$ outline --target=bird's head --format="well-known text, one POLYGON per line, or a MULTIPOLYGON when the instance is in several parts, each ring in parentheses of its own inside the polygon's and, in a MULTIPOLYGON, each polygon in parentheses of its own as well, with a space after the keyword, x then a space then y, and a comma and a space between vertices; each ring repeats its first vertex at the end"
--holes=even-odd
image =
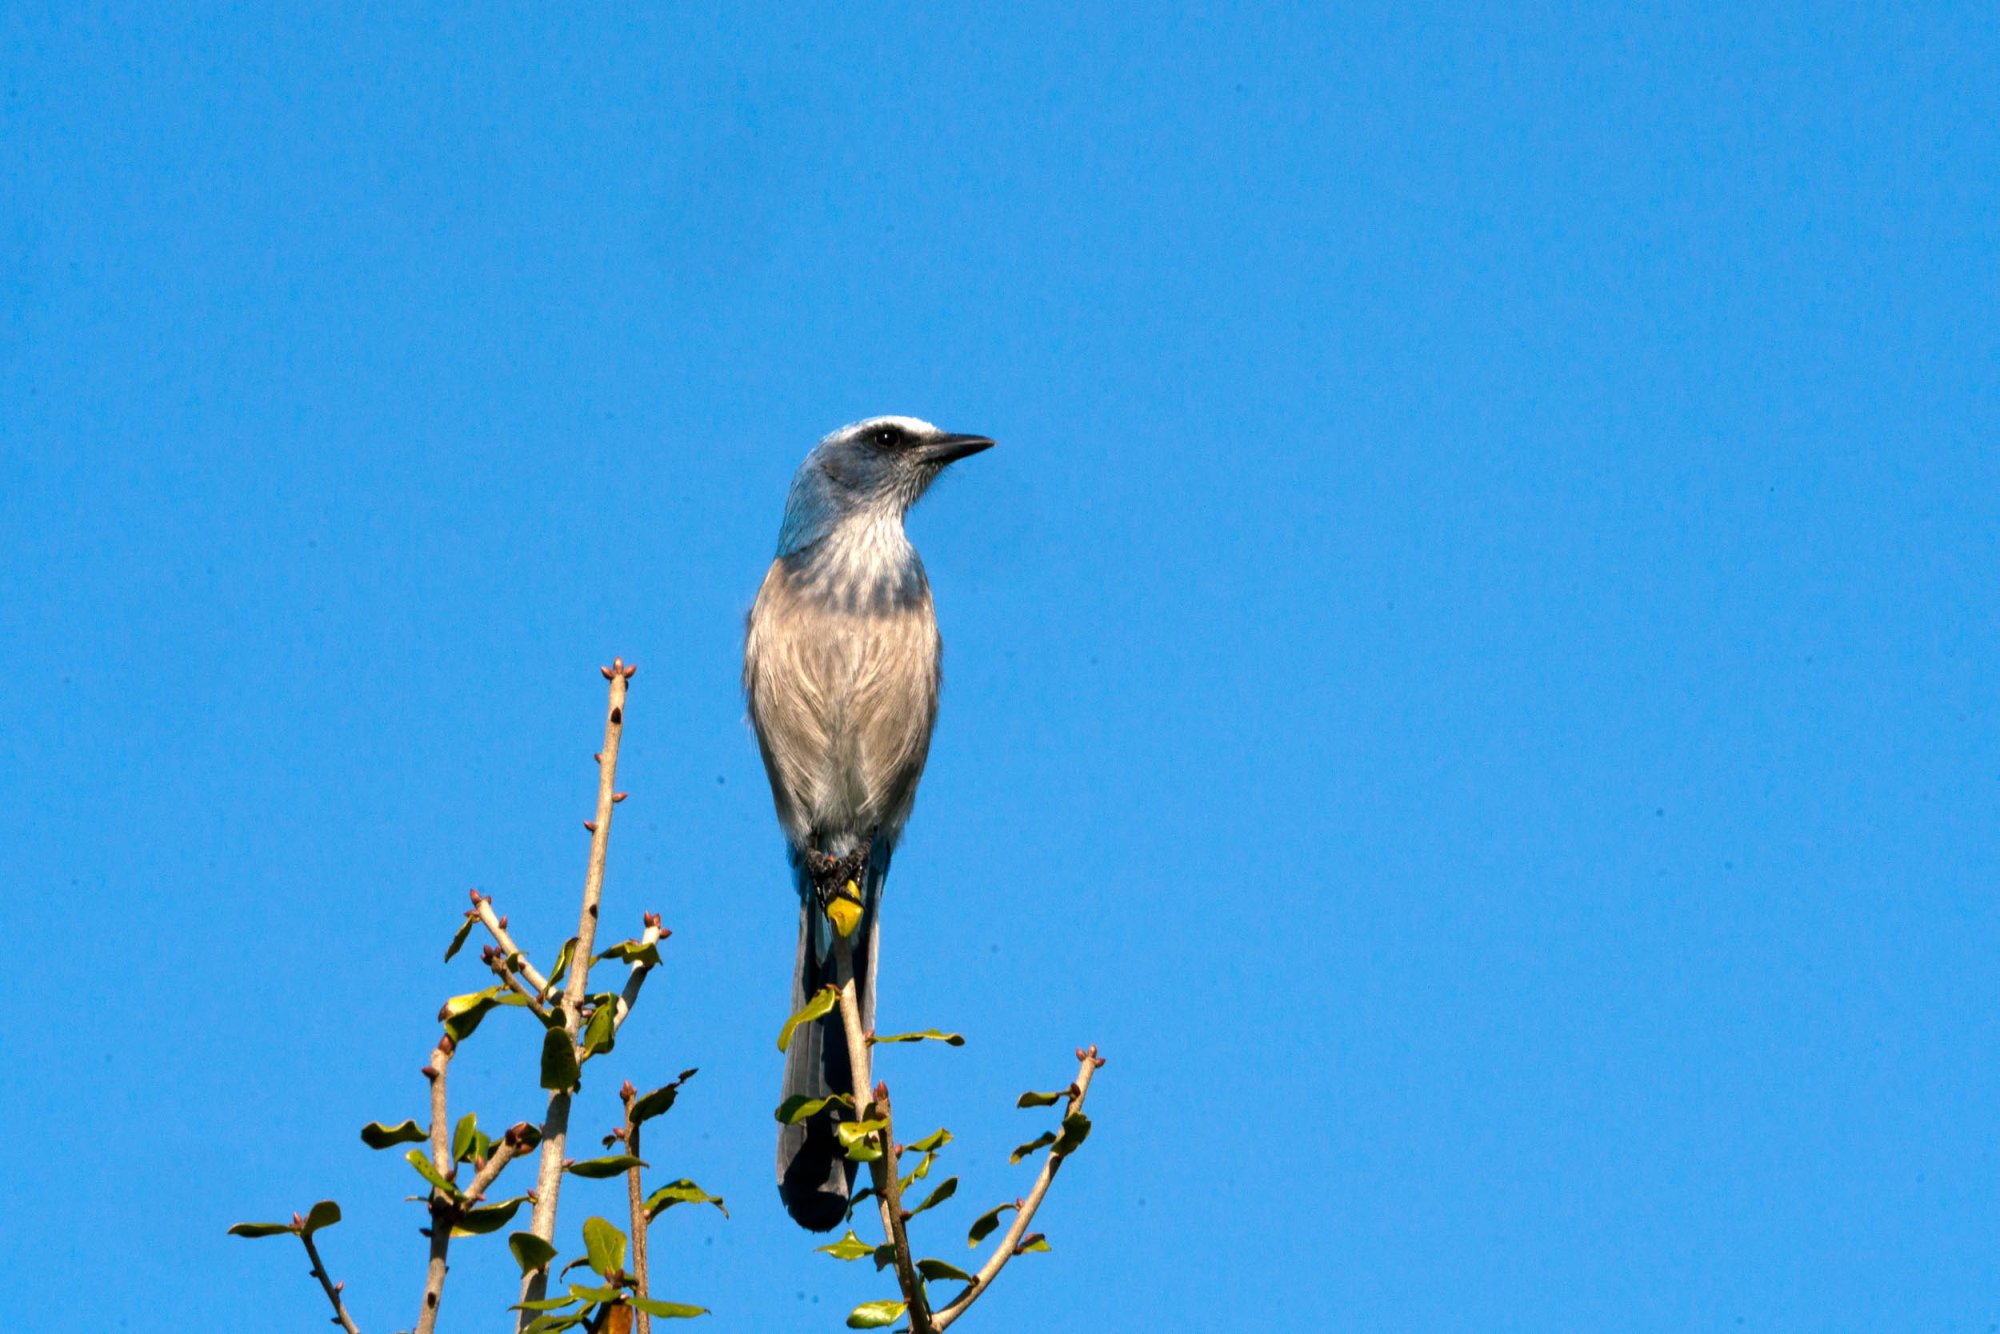
POLYGON ((950 463, 991 447, 994 442, 984 436, 950 433, 912 417, 882 416, 848 425, 824 437, 808 456, 793 480, 780 547, 781 555, 798 551, 822 538, 846 519, 900 518, 950 463))

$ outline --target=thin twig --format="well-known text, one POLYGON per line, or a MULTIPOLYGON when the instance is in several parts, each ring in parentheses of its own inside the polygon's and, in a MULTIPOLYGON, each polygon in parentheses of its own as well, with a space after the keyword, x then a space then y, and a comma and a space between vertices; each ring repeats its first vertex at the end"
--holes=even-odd
MULTIPOLYGON (((941 1332, 957 1319, 992 1283, 1000 1271, 1018 1251, 1023 1238, 1066 1155, 1052 1149, 1045 1160, 1034 1186, 1017 1211, 1014 1221, 976 1273, 971 1284, 936 1314, 933 1329, 941 1332)), ((1078 1053, 1081 1063, 1076 1080, 1069 1090, 1064 1119, 1081 1111, 1091 1081, 1096 1071, 1104 1062, 1094 1045, 1078 1053)))
MULTIPOLYGON (((614 1015, 614 1031, 620 1029, 634 1006, 647 975, 655 965, 648 962, 635 962, 631 967, 629 975, 615 1006, 614 1015)), ((658 915, 648 913, 645 928, 639 940, 641 947, 657 946, 664 934, 658 915)))
POLYGON ((858 1120, 882 1119, 886 1125, 877 1133, 881 1152, 869 1165, 886 1239, 891 1246, 894 1264, 911 1323, 911 1334, 934 1334, 924 1285, 915 1270, 913 1254, 909 1245, 902 1208, 893 1120, 886 1085, 873 1084, 868 1037, 861 1030, 850 941, 835 931, 836 981, 839 987, 839 1007, 854 1082, 853 1095, 858 1120))
POLYGON ((476 889, 473 893, 473 901, 480 920, 508 959, 519 959, 518 971, 538 997, 547 991, 546 979, 530 962, 508 933, 505 920, 494 911, 490 895, 481 895, 476 889))
POLYGON ((539 1018, 546 1019, 547 1011, 540 997, 542 993, 529 987, 508 963, 508 959, 512 957, 498 947, 488 946, 483 957, 497 976, 508 989, 521 997, 525 1006, 539 1018))
MULTIPOLYGON (((636 669, 615 658, 613 666, 601 669, 609 682, 604 744, 598 755, 599 787, 594 821, 587 822, 592 838, 575 947, 561 1002, 564 1026, 572 1041, 578 1037, 596 931, 612 814, 618 795, 614 787, 628 681, 636 669)), ((572 1094, 567 1090, 552 1090, 544 1126, 531 1231, 545 1241, 553 1242, 572 1094)), ((523 1278, 522 1302, 538 1301, 546 1294, 549 1277, 546 1266, 523 1278)), ((517 1327, 524 1329, 534 1313, 522 1311, 517 1327)), ((480 915, 492 932, 499 923, 486 920, 490 907, 480 915)), ((504 949, 512 944, 495 933, 504 949)), ((523 975, 534 982, 523 961, 523 975)))
MULTIPOLYGON (((429 1253, 422 1310, 414 1334, 431 1334, 435 1326, 448 1267, 447 1262, 455 1204, 444 1192, 433 1186, 429 1199, 430 1227, 429 1253)), ((455 1179, 456 1165, 453 1159, 447 1104, 447 1071, 457 1043, 448 1033, 441 1038, 425 1071, 431 1083, 431 1118, 429 1145, 433 1167, 448 1181, 455 1179)))
POLYGON ((319 1281, 335 1313, 335 1322, 341 1325, 346 1334, 359 1334, 358 1328, 345 1308, 342 1293, 344 1285, 335 1283, 330 1279, 310 1232, 303 1232, 299 1234, 312 1265, 311 1274, 319 1281))
MULTIPOLYGON (((627 1170, 628 1195, 631 1219, 631 1244, 637 1296, 650 1297, 647 1246, 649 1222, 646 1213, 640 1166, 635 1165, 627 1170)), ((632 1109, 638 1095, 636 1087, 627 1080, 620 1091, 625 1114, 622 1138, 625 1144, 625 1152, 636 1159, 640 1157, 641 1126, 633 1122, 632 1109)), ((638 1334, 650 1334, 650 1316, 645 1312, 635 1310, 638 1334)))

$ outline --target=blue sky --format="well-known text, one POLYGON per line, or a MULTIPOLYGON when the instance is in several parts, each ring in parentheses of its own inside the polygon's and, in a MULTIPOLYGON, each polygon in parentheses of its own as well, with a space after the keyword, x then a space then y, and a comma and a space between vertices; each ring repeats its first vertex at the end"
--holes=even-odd
MULTIPOLYGON (((677 934, 579 1128, 609 1127, 611 1082, 702 1068, 647 1155, 729 1197, 734 1218, 669 1216, 655 1231, 656 1289, 712 1308, 714 1330, 829 1329, 886 1283, 822 1257, 781 1216, 768 1174, 793 917, 774 820, 736 686, 742 627, 797 459, 825 429, 883 411, 995 436, 912 516, 948 638, 944 720, 886 913, 883 1022, 966 1030, 963 1051, 895 1049, 885 1064, 903 1118, 952 1125, 964 1186, 926 1249, 957 1258, 970 1215, 1022 1188, 1004 1152, 1041 1127, 1011 1097, 1067 1078, 1078 1042, 1104 1047, 1094 1133, 1041 1214, 1055 1251, 1020 1261, 971 1319, 982 1329, 1962 1329, 2000 1323, 1996 638, 2000 27, 1990 6, 1123 7, 622 8, 41 6, 0 15, 0 920, 15 1004, 1 1035, 0 1327, 37 1331, 314 1329, 326 1313, 289 1244, 225 1239, 225 1226, 336 1196, 349 1214, 324 1247, 371 1333, 411 1323, 424 1263, 407 1170, 355 1140, 362 1122, 419 1114, 435 1005, 482 973, 438 958, 471 885, 490 891, 543 956, 573 928, 606 660, 636 660, 606 930, 658 909, 677 934)), ((456 1066, 455 1096, 500 1123, 535 1115, 532 1034, 493 1020, 456 1066)), ((442 1328, 490 1330, 511 1264, 495 1242, 459 1244, 442 1328)), ((564 1240, 613 1190, 566 1190, 564 1240)))

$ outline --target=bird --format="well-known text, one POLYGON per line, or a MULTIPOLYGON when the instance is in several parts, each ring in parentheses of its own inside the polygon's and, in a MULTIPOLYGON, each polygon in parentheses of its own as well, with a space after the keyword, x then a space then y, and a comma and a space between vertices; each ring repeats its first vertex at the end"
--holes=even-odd
MULTIPOLYGON (((790 484, 776 552, 748 616, 742 683, 799 899, 800 923, 791 992, 793 1014, 832 979, 834 934, 824 911, 827 889, 855 871, 861 893, 860 920, 852 935, 857 1003, 864 1032, 873 1030, 881 896, 894 850, 912 811, 938 712, 942 645, 925 567, 904 529, 905 516, 947 466, 993 446, 986 436, 950 433, 917 418, 881 415, 830 432, 809 452, 790 484)), ((830 1110, 780 1130, 777 1155, 778 1190, 787 1213, 809 1231, 828 1231, 840 1223, 849 1208, 848 1162, 836 1142, 830 1110)), ((789 1043, 781 1096, 819 1098, 851 1091, 851 1072, 838 1013, 801 1026, 789 1043)))

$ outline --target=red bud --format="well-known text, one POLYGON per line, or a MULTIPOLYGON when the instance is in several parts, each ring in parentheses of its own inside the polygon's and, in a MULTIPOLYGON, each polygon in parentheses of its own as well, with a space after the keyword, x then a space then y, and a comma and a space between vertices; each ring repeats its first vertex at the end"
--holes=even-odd
POLYGON ((595 822, 586 820, 583 823, 584 828, 594 834, 597 827, 595 822))

